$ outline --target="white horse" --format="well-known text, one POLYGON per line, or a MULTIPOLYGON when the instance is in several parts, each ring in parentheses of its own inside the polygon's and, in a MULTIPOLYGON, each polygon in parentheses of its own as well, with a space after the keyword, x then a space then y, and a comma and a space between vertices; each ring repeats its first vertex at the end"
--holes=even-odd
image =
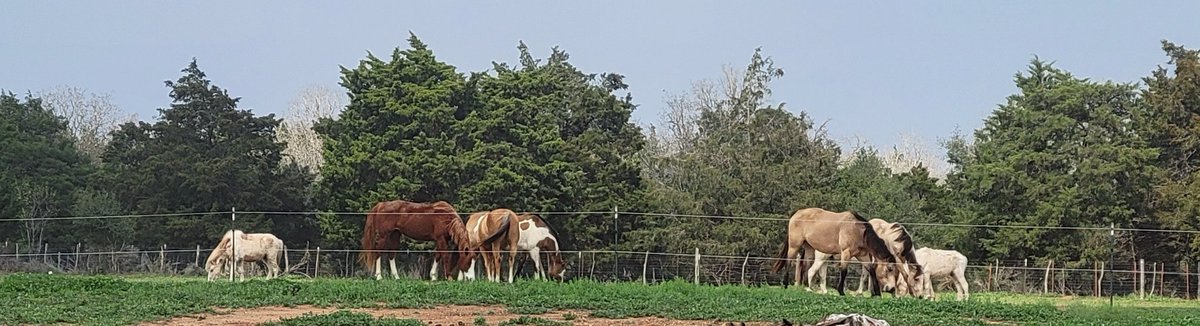
POLYGON ((220 276, 227 265, 230 266, 231 272, 244 281, 245 277, 242 265, 247 262, 262 262, 267 266, 267 278, 278 277, 280 272, 279 259, 285 250, 285 246, 281 239, 269 233, 245 233, 240 230, 233 230, 225 233, 221 240, 206 261, 206 269, 208 273, 208 280, 211 281, 220 276), (229 260, 233 260, 233 265, 228 264, 229 260))
POLYGON ((936 300, 936 294, 933 288, 931 279, 935 277, 952 279, 956 290, 956 299, 960 301, 969 299, 969 286, 964 274, 969 260, 958 251, 933 249, 923 247, 914 251, 918 261, 922 266, 925 274, 920 278, 919 294, 925 297, 936 300))

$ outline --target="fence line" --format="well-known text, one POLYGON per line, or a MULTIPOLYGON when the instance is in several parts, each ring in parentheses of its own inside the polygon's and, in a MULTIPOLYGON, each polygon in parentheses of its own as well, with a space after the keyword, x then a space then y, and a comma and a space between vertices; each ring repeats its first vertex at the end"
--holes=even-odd
MULTIPOLYGON (((1122 294, 1169 296, 1192 298, 1200 296, 1200 267, 1176 263, 1165 264, 1152 262, 1110 265, 1099 262, 1068 262, 1074 264, 1092 265, 1096 268, 1062 268, 1061 262, 1008 265, 978 260, 966 268, 972 293, 987 292, 1053 293, 1067 295, 1105 295, 1109 293, 1107 280, 1114 280, 1115 293, 1122 294)), ((768 265, 781 259, 776 257, 712 255, 701 254, 698 249, 692 253, 666 253, 604 250, 563 251, 561 257, 568 263, 568 277, 613 281, 627 281, 653 283, 676 279, 705 284, 779 285, 792 283, 792 265, 777 273, 770 272, 768 265)), ((84 274, 120 274, 205 275, 204 263, 211 248, 169 249, 161 248, 153 250, 139 250, 41 253, 37 254, 0 254, 0 272, 24 271, 42 272, 51 271, 84 274)), ((308 246, 303 248, 289 247, 286 254, 292 264, 284 269, 289 273, 309 277, 371 277, 359 267, 357 254, 363 250, 332 249, 308 246)), ((428 278, 431 250, 374 250, 396 253, 397 267, 408 278, 428 278)), ((531 277, 533 267, 526 252, 519 252, 517 256, 521 277, 531 277)), ((850 264, 848 280, 851 289, 862 276, 856 264, 850 264)), ((835 284, 838 273, 826 271, 826 284, 835 284)), ((484 279, 481 264, 477 261, 476 280, 484 279)), ((252 274, 262 270, 256 265, 249 266, 252 274)), ((387 269, 384 263, 385 276, 391 276, 387 269)), ((826 263, 827 268, 836 264, 826 263)))
MULTIPOLYGON (((935 223, 894 221, 906 226, 920 226, 943 227, 1021 229, 1100 231, 1143 232, 1164 233, 1200 234, 1200 230, 1154 229, 1136 228, 1098 227, 1064 226, 1014 225, 997 225, 954 223, 935 223)), ((685 218, 723 220, 767 221, 787 222, 789 218, 734 216, 682 214, 622 211, 615 210, 611 211, 569 211, 547 212, 530 212, 535 214, 551 216, 558 215, 598 215, 617 214, 617 216, 634 216, 664 218, 685 218)), ((16 218, 0 219, 0 223, 13 222, 79 220, 100 219, 130 218, 169 217, 198 217, 233 213, 230 211, 223 211, 175 213, 141 214, 90 216, 68 216, 37 218, 16 218)), ((367 215, 369 212, 331 212, 309 211, 241 211, 237 213, 255 215, 367 215)), ((440 215, 445 213, 376 213, 384 215, 398 215, 402 214, 421 215, 440 215)), ((457 212, 462 218, 475 212, 457 212)))

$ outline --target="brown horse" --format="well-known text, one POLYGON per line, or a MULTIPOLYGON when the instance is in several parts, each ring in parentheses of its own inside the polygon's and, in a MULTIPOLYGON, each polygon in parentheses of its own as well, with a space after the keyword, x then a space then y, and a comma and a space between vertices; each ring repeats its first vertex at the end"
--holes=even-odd
MULTIPOLYGON (((518 236, 515 225, 518 221, 517 214, 508 209, 495 209, 490 211, 482 211, 471 214, 466 224, 468 234, 470 239, 471 247, 479 252, 484 261, 485 273, 489 281, 499 282, 501 275, 500 259, 502 247, 515 247, 518 236)), ((474 261, 472 261, 467 273, 474 275, 474 261)))
POLYGON ((787 237, 782 246, 779 255, 783 259, 775 262, 772 272, 778 272, 790 261, 800 255, 795 270, 795 282, 798 287, 803 278, 804 262, 803 252, 811 250, 827 253, 840 253, 838 291, 840 295, 844 295, 845 280, 849 258, 855 258, 867 265, 868 276, 875 281, 872 285, 872 296, 880 296, 880 281, 891 281, 884 285, 894 286, 896 270, 890 266, 895 260, 884 241, 877 235, 866 219, 856 212, 833 212, 818 208, 805 208, 796 211, 789 220, 787 237), (879 277, 882 273, 887 277, 879 277))
POLYGON ((436 250, 430 274, 431 279, 437 280, 436 270, 439 264, 444 265, 443 272, 446 279, 452 279, 454 270, 458 270, 462 279, 462 267, 473 260, 474 253, 471 249, 465 227, 453 206, 444 201, 429 203, 419 203, 400 200, 380 202, 373 206, 367 217, 361 242, 363 250, 359 255, 359 261, 369 272, 373 270, 376 280, 381 279, 381 257, 388 257, 394 278, 398 278, 392 252, 378 252, 398 249, 401 241, 400 234, 419 241, 434 241, 436 250), (451 242, 457 245, 458 252, 451 252, 449 246, 451 242), (458 258, 457 263, 452 258, 458 258))

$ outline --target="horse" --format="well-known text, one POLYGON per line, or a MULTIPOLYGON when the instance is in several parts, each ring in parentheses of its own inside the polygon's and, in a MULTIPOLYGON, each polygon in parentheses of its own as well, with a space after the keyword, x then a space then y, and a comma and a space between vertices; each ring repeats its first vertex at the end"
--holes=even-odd
POLYGON ((553 279, 557 281, 563 281, 567 267, 560 254, 561 249, 557 240, 556 232, 539 215, 528 213, 520 215, 517 225, 519 232, 519 239, 514 246, 510 247, 509 266, 509 282, 511 283, 515 273, 514 264, 516 250, 528 251, 535 264, 536 271, 534 279, 553 279), (548 270, 543 272, 540 251, 545 251, 547 255, 548 270))
MULTIPOLYGON (((897 260, 898 272, 903 282, 897 282, 897 290, 901 290, 899 294, 917 296, 917 280, 922 274, 922 269, 914 254, 913 241, 910 235, 900 223, 892 223, 874 217, 868 221, 877 234, 885 241, 889 250, 897 260)), ((815 251, 813 265, 808 271, 806 280, 811 284, 814 274, 820 275, 820 293, 825 293, 825 271, 822 263, 833 255, 815 251)), ((871 280, 864 277, 860 279, 858 293, 862 293, 865 284, 871 280)), ((864 276, 867 271, 864 264, 864 276)))
MULTIPOLYGON (((489 211, 483 211, 474 213, 469 216, 466 226, 472 248, 479 251, 484 262, 485 272, 489 281, 499 282, 501 277, 500 257, 503 246, 515 247, 520 234, 516 234, 518 227, 511 227, 518 222, 518 215, 509 209, 496 209, 489 211)), ((475 262, 472 261, 467 273, 473 275, 475 262)))
MULTIPOLYGON (((868 275, 877 282, 872 285, 872 296, 880 296, 880 286, 895 286, 895 271, 889 263, 896 261, 884 241, 858 212, 853 211, 843 212, 833 212, 818 208, 804 208, 796 211, 789 219, 787 237, 783 243, 778 255, 782 259, 775 262, 771 272, 779 272, 789 261, 797 258, 798 254, 811 250, 828 253, 840 253, 839 269, 841 270, 838 288, 839 295, 845 295, 844 291, 848 260, 854 257, 868 266, 868 275), (879 277, 880 273, 888 277, 879 277)), ((803 256, 800 256, 795 269, 795 282, 798 287, 802 279, 801 272, 804 268, 803 256)))
POLYGON ((206 261, 206 269, 208 273, 208 280, 211 281, 218 277, 229 260, 235 261, 231 267, 232 273, 239 276, 240 281, 245 279, 242 270, 242 262, 263 262, 267 268, 267 278, 279 277, 279 258, 286 248, 282 240, 269 233, 253 233, 247 234, 240 230, 232 230, 225 233, 206 261))
POLYGON ((399 278, 395 264, 395 253, 387 251, 399 249, 402 235, 418 241, 435 241, 435 252, 430 274, 432 280, 438 280, 436 271, 440 263, 443 267, 443 275, 448 280, 452 280, 454 271, 459 271, 458 279, 473 277, 465 274, 463 267, 473 259, 474 253, 471 249, 464 223, 453 206, 444 201, 429 203, 421 203, 402 200, 377 202, 369 212, 365 222, 361 244, 363 250, 359 255, 359 261, 369 273, 372 269, 376 280, 382 280, 381 259, 386 256, 389 260, 392 274, 395 279, 399 278), (457 252, 451 252, 449 247, 451 242, 457 245, 457 252))
POLYGON ((956 300, 961 301, 969 299, 969 286, 965 276, 965 271, 968 264, 968 259, 958 251, 934 249, 923 247, 915 251, 915 255, 925 272, 924 277, 920 277, 919 294, 925 297, 936 300, 936 294, 933 288, 931 279, 935 277, 952 279, 956 290, 956 300))

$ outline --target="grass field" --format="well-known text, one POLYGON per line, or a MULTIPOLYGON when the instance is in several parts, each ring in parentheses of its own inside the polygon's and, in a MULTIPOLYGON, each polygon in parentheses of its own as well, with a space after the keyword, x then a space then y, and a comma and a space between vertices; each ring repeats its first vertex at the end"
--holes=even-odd
MULTIPOLYGON (((871 298, 814 294, 794 288, 723 286, 698 286, 680 281, 652 285, 582 281, 561 284, 536 281, 519 281, 513 285, 484 282, 434 282, 413 280, 303 279, 249 280, 241 283, 207 282, 203 278, 107 277, 14 274, 0 277, 0 324, 127 324, 212 311, 213 307, 242 308, 247 307, 309 305, 352 308, 384 306, 409 308, 448 304, 503 305, 516 314, 536 314, 557 309, 589 310, 593 316, 611 318, 654 316, 686 320, 767 321, 789 320, 811 322, 833 313, 861 313, 889 321, 893 325, 1049 324, 1168 325, 1200 324, 1200 302, 1175 299, 1151 299, 1117 298, 1116 307, 1108 307, 1108 298, 1065 298, 991 293, 973 294, 969 302, 954 302, 952 292, 936 302, 905 298, 871 298)), ((289 325, 325 324, 320 320, 355 320, 370 317, 342 312, 333 315, 315 316, 280 322, 289 325)), ((378 324, 399 325, 411 324, 412 320, 376 320, 378 324)))

